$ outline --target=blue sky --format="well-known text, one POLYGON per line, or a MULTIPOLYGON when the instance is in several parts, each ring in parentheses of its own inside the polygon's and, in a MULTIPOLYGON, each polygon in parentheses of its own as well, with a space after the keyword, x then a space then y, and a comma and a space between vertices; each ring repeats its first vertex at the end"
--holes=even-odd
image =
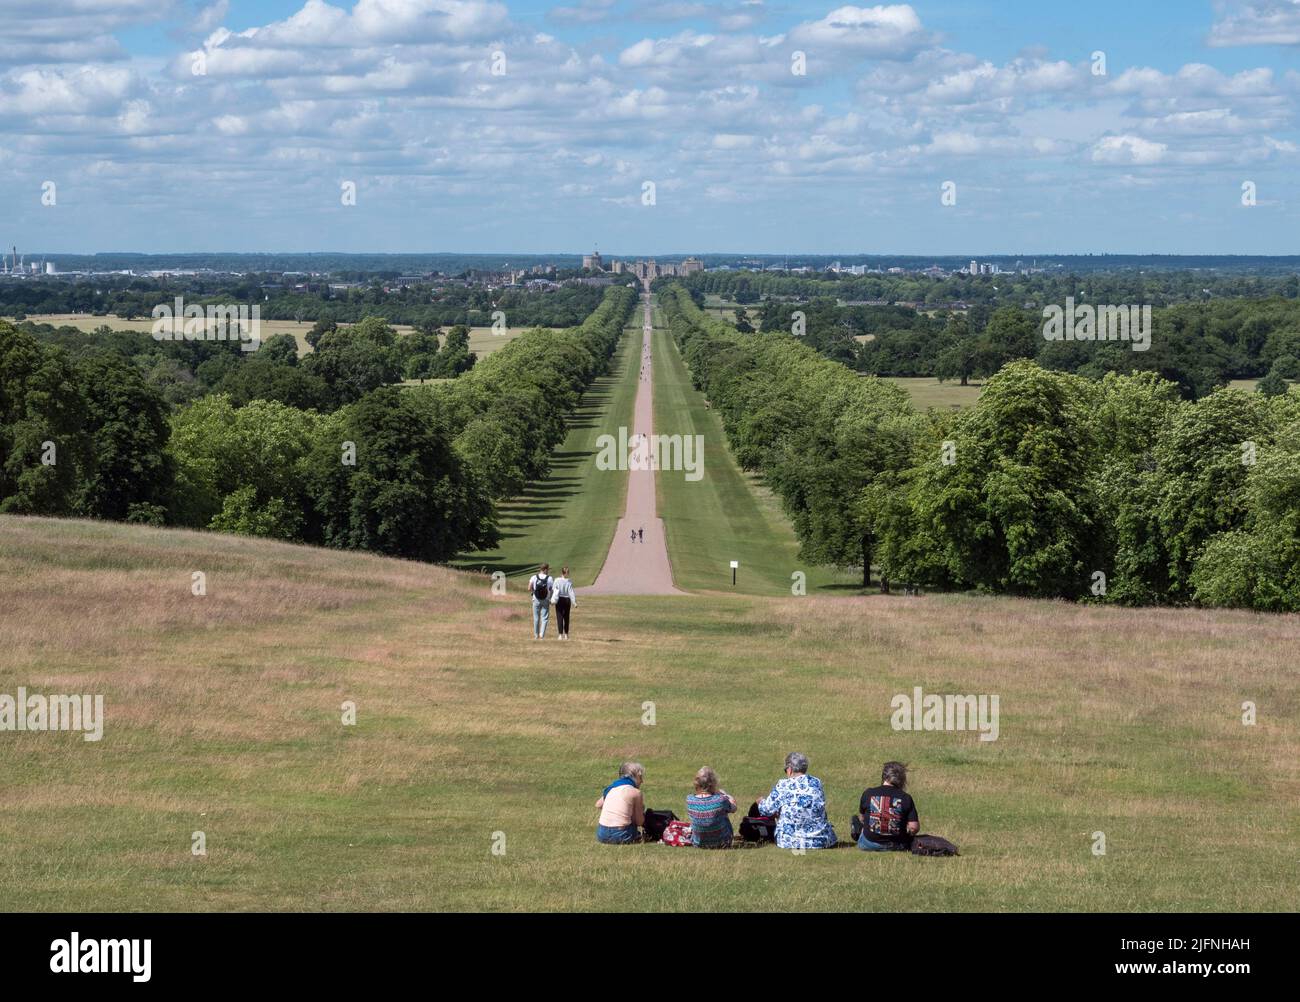
POLYGON ((1300 0, 1093 0, 1071 3, 975 0, 872 4, 707 0, 6 0, 0 46, 0 244, 50 253, 127 250, 577 252, 595 245, 613 255, 705 252, 962 254, 1113 253, 1294 253, 1300 202, 1300 0))

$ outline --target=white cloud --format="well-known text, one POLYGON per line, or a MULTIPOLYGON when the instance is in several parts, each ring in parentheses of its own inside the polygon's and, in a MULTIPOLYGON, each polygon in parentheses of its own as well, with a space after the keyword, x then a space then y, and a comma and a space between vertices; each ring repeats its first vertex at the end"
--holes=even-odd
POLYGON ((25 115, 36 116, 100 113, 116 114, 122 100, 139 91, 139 81, 128 68, 88 66, 73 70, 26 70, 11 75, 6 88, 1 93, 3 109, 25 115))
POLYGON ((129 26, 163 20, 173 12, 177 0, 5 0, 0 23, 0 65, 42 65, 126 59, 126 52, 111 32, 129 26))
POLYGON ((803 49, 841 51, 872 58, 901 59, 912 55, 931 40, 912 6, 904 4, 872 7, 843 6, 832 11, 820 20, 798 25, 788 33, 787 40, 792 47, 803 49))
POLYGON ((1221 5, 1221 13, 1209 32, 1208 45, 1219 47, 1254 45, 1300 45, 1300 0, 1248 0, 1248 2, 1232 2, 1221 5))
POLYGON ((196 13, 190 25, 190 30, 197 35, 207 35, 221 25, 229 10, 229 0, 212 0, 212 2, 205 5, 196 13))
MULTIPOLYGON (((809 15, 731 1, 642 6, 627 0, 561 0, 592 15, 613 12, 596 31, 556 16, 545 34, 527 12, 513 22, 502 4, 485 0, 300 0, 296 13, 272 23, 232 33, 224 0, 189 0, 173 10, 176 25, 205 30, 206 76, 194 77, 189 52, 124 62, 112 31, 154 18, 155 4, 85 1, 81 26, 60 40, 41 29, 20 41, 0 27, 0 148, 10 151, 5 170, 84 171, 97 184, 140 182, 155 201, 189 205, 196 191, 223 191, 236 180, 251 211, 276 216, 286 191, 336 190, 339 171, 370 180, 371 197, 427 198, 430 205, 488 216, 521 198, 559 201, 573 213, 606 203, 638 208, 641 179, 660 180, 661 206, 816 198, 836 185, 882 180, 881 198, 891 185, 959 176, 966 191, 1074 181, 1115 186, 1180 172, 1296 162, 1299 75, 1263 67, 1227 72, 1202 62, 1160 69, 1136 66, 1103 79, 1045 49, 1023 46, 1017 58, 998 61, 935 45, 935 36, 910 5, 820 7, 809 15), (790 52, 807 51, 809 76, 791 74, 790 52), (794 26, 760 35, 748 26, 760 18, 794 26), (500 48, 509 62, 505 76, 491 74, 491 52, 500 48), (38 58, 56 44, 71 66, 38 58), (5 52, 21 60, 5 73, 5 52)), ((80 0, 49 0, 46 28, 80 0)))
POLYGON ((1160 163, 1166 159, 1168 148, 1166 144, 1150 141, 1135 135, 1105 136, 1092 147, 1091 158, 1093 162, 1105 164, 1132 165, 1151 165, 1160 163))
POLYGON ((1051 62, 1018 60, 1005 66, 997 66, 989 62, 956 71, 931 82, 924 92, 924 99, 932 103, 955 104, 983 103, 992 99, 1036 97, 1067 92, 1080 88, 1088 82, 1087 70, 1063 61, 1051 62))

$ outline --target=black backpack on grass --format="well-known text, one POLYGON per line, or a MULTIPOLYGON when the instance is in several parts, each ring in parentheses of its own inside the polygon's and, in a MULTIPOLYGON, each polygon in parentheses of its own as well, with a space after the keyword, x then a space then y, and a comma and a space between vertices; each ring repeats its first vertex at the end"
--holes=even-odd
POLYGON ((916 835, 911 841, 911 851, 914 855, 935 857, 959 855, 958 846, 943 837, 932 835, 916 835))
POLYGON ((759 814, 757 802, 753 802, 746 817, 740 820, 739 833, 744 842, 760 844, 775 841, 777 818, 759 814))
POLYGON ((644 832, 644 841, 649 842, 661 841, 663 833, 671 821, 677 820, 675 813, 671 811, 661 811, 645 809, 643 826, 644 832))

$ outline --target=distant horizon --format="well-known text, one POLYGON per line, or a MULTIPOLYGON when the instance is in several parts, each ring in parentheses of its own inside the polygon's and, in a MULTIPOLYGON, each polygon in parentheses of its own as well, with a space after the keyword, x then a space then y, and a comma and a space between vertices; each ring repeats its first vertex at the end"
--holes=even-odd
MULTIPOLYGON (((1290 254, 1194 252, 1127 252, 1123 251, 1045 252, 983 252, 909 253, 826 251, 809 252, 783 251, 692 251, 627 253, 600 251, 601 259, 622 260, 681 257, 718 258, 807 258, 949 259, 960 260, 1096 258, 1217 258, 1237 260, 1300 260, 1300 253, 1290 254)), ((566 257, 582 257, 592 252, 588 250, 523 251, 433 250, 426 251, 332 250, 295 251, 291 250, 260 251, 218 250, 156 251, 115 250, 87 251, 24 251, 19 247, 19 252, 29 261, 36 257, 98 257, 105 256, 171 258, 206 256, 257 257, 327 256, 342 257, 500 257, 511 256, 533 258, 566 257)), ((11 252, 9 248, 4 248, 6 258, 11 252)))

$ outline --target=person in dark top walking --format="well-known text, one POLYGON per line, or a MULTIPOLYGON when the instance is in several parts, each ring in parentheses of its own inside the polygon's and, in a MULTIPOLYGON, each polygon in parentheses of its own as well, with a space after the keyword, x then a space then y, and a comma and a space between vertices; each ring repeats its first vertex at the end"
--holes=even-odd
POLYGON ((862 827, 858 842, 858 848, 868 851, 902 850, 908 848, 912 838, 919 830, 919 819, 913 798, 905 791, 907 781, 906 768, 903 763, 893 761, 883 764, 881 785, 864 791, 861 798, 859 817, 862 827))
POLYGON ((644 529, 642 528, 638 530, 638 541, 644 543, 644 529))
POLYGON ((569 631, 571 610, 576 604, 576 595, 569 574, 569 567, 563 566, 560 578, 555 578, 551 601, 555 605, 559 635, 560 640, 569 640, 569 631))

